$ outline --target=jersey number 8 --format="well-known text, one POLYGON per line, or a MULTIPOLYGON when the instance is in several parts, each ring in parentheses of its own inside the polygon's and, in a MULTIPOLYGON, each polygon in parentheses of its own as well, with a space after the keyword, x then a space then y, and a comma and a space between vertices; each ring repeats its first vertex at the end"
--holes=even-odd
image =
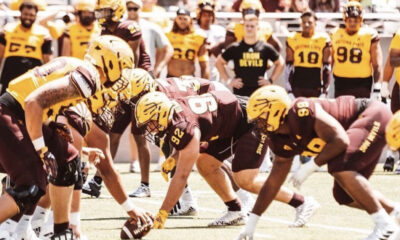
POLYGON ((347 61, 347 59, 352 63, 360 63, 362 59, 362 50, 358 48, 352 48, 348 51, 349 50, 345 47, 338 47, 336 54, 337 54, 338 58, 337 58, 339 63, 343 63, 347 61))

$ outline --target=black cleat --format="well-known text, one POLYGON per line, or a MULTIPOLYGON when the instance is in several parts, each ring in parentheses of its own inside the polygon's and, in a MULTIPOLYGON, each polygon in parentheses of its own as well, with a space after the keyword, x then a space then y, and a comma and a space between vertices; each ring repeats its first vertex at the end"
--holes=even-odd
POLYGON ((383 167, 384 171, 392 172, 394 168, 394 158, 392 157, 387 157, 383 167))
POLYGON ((97 184, 94 180, 95 179, 92 179, 85 184, 84 184, 82 188, 82 192, 93 197, 99 198, 98 197, 100 196, 101 192, 101 185, 97 184))

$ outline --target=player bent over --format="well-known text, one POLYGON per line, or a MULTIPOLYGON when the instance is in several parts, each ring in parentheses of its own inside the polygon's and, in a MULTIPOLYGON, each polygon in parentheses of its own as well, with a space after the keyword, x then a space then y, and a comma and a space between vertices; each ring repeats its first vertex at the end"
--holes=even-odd
MULTIPOLYGON (((147 93, 138 100, 135 112, 138 127, 146 127, 147 132, 163 137, 165 142, 169 142, 175 150, 173 157, 176 161, 176 171, 169 188, 167 195, 155 220, 154 228, 163 228, 165 222, 169 212, 177 201, 182 192, 193 165, 197 162, 199 172, 224 202, 229 211, 222 217, 209 224, 209 226, 236 225, 244 224, 246 216, 241 210, 241 206, 233 190, 230 182, 225 172, 221 169, 222 161, 231 156, 233 152, 238 156, 243 157, 238 151, 244 150, 239 145, 243 144, 246 149, 261 149, 256 153, 247 151, 245 156, 261 164, 266 149, 265 142, 261 142, 260 136, 251 135, 252 125, 247 123, 244 111, 246 101, 238 100, 232 93, 225 91, 212 91, 203 95, 169 99, 165 94, 158 92, 147 93), (205 143, 200 146, 200 141, 205 143)), ((304 198, 299 195, 287 193, 290 203, 300 205, 304 204, 304 198)))
POLYGON ((305 164, 291 177, 295 187, 299 187, 311 173, 315 171, 324 164, 328 164, 328 171, 334 178, 333 194, 336 201, 340 204, 362 209, 370 214, 375 224, 374 231, 365 239, 370 240, 394 239, 399 229, 392 218, 388 214, 394 210, 394 204, 380 194, 375 193, 367 179, 371 176, 385 144, 384 133, 385 127, 391 116, 391 112, 380 102, 367 99, 356 99, 352 96, 343 96, 333 100, 305 98, 298 98, 292 102, 284 89, 273 85, 260 88, 250 97, 247 109, 249 121, 254 122, 257 129, 268 135, 268 143, 276 157, 273 168, 260 193, 246 226, 241 232, 237 239, 252 239, 258 218, 267 208, 284 182, 292 164, 293 156, 299 154, 316 157, 305 164))

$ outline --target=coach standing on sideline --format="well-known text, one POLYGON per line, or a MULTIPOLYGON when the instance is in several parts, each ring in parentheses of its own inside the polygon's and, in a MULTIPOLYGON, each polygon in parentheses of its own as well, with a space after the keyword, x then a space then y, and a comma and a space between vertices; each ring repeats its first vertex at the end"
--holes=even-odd
POLYGON ((284 60, 276 50, 270 45, 261 40, 257 40, 257 32, 259 25, 259 21, 258 14, 260 13, 254 10, 252 11, 246 11, 244 17, 244 38, 242 41, 235 43, 228 47, 224 53, 218 56, 216 66, 220 72, 221 80, 227 83, 233 90, 234 94, 245 96, 250 96, 258 87, 271 84, 278 79, 284 68, 284 60), (229 79, 225 66, 229 60, 233 60, 235 65, 234 69, 235 75, 234 79, 229 79), (267 69, 267 64, 268 60, 271 60, 275 66, 271 75, 268 79, 263 78, 267 69))

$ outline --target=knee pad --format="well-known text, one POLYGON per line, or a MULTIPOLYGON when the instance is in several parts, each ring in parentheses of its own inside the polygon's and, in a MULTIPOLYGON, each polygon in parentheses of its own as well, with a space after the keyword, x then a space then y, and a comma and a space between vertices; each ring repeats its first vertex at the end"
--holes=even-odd
POLYGON ((80 168, 80 159, 81 158, 77 157, 76 158, 69 162, 64 165, 58 167, 58 173, 56 178, 49 176, 49 182, 56 186, 70 186, 75 184, 78 180, 78 168, 80 168))
POLYGON ((14 188, 7 188, 6 191, 14 200, 18 206, 20 211, 20 212, 24 212, 28 210, 38 202, 40 198, 46 193, 42 190, 36 185, 32 185, 30 186, 18 186, 13 189, 14 188))

